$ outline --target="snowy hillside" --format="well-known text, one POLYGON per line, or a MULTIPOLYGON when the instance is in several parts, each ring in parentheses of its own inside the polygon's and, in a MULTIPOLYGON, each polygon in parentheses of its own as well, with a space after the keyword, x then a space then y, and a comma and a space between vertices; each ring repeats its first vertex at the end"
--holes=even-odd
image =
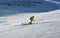
POLYGON ((60 0, 44 0, 47 1, 54 3, 59 4, 60 4, 60 0))
POLYGON ((60 12, 59 14, 60 10, 56 10, 54 11, 43 13, 24 13, 14 15, 16 14, 13 15, 5 16, 0 17, 0 38, 60 38, 60 12), (28 25, 26 23, 30 22, 29 21, 29 17, 31 16, 34 15, 35 17, 35 22, 34 23, 36 24, 28 25), (23 23, 23 24, 22 25, 22 23, 23 23), (25 23, 26 24, 24 24, 24 23, 25 23))
POLYGON ((60 38, 60 2, 55 0, 21 0, 23 1, 19 0, 0 0, 0 38, 60 38), (33 24, 29 25, 31 24, 27 24, 29 23, 29 18, 32 16, 36 16, 34 17, 35 21, 34 20, 33 24))
POLYGON ((55 10, 60 9, 60 3, 59 2, 55 3, 57 2, 46 1, 46 0, 42 2, 40 1, 36 2, 38 1, 14 1, 5 2, 1 4, 0 5, 0 16, 3 16, 12 14, 25 13, 38 13, 51 11, 55 10))
POLYGON ((54 0, 52 1, 56 1, 60 2, 60 0, 54 0))
POLYGON ((0 3, 8 2, 15 1, 45 1, 43 0, 0 0, 0 3))

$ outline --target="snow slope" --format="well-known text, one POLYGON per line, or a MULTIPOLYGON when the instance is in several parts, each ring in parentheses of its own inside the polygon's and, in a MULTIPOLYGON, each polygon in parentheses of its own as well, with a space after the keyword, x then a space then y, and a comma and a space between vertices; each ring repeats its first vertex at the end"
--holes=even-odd
MULTIPOLYGON (((16 3, 16 5, 12 5, 12 6, 10 6, 6 4, 6 5, 0 5, 0 38, 60 38, 60 13, 59 12, 60 12, 60 2, 54 0, 54 1, 53 0, 46 0, 45 1, 43 0, 43 2, 40 4, 40 3, 39 4, 35 3, 33 4, 31 3, 31 1, 29 1, 30 3, 28 5, 30 4, 30 6, 26 6, 27 3, 26 3, 26 1, 24 2, 24 0, 23 0, 22 5, 25 5, 25 6, 15 6, 21 3, 18 3, 18 2, 13 2, 16 3), (29 22, 29 18, 34 15, 35 16, 35 20, 32 25, 27 24, 29 22), (37 5, 36 7, 35 5, 37 5), (24 3, 23 3, 24 2, 24 3)), ((2 3, 4 2, 7 1, 7 0, 0 0, 0 4, 2 2, 2 3)), ((12 0, 8 0, 9 2, 12 1, 12 0)), ((37 0, 33 0, 33 1, 37 1, 37 0)), ((38 0, 39 2, 40 0, 38 0)), ((14 0, 13 0, 14 1, 14 0)), ((20 2, 20 1, 19 1, 20 2)), ((4 3, 5 4, 5 3, 4 3)))
POLYGON ((7 16, 4 16, 0 17, 0 38, 60 38, 60 12, 59 14, 60 10, 56 10, 54 11, 43 13, 27 13, 15 14, 7 16), (31 16, 34 15, 35 17, 35 22, 33 23, 36 23, 31 25, 21 24, 24 23, 28 23, 29 21, 29 17, 31 16))
POLYGON ((59 4, 60 4, 60 0, 44 0, 47 1, 54 3, 59 4))
POLYGON ((10 3, 11 5, 7 5, 7 4, 6 5, 0 5, 0 16, 10 15, 10 14, 18 14, 18 13, 41 13, 41 12, 48 12, 48 11, 53 11, 54 10, 60 9, 60 4, 57 3, 53 3, 53 2, 45 1, 41 3, 34 3, 34 4, 32 2, 29 1, 25 1, 25 2, 23 1, 22 3, 19 3, 20 1, 19 2, 13 2, 13 3, 16 3, 16 5, 13 5, 10 3), (21 4, 21 6, 19 6, 21 4), (27 3, 26 2, 27 2, 27 3))
POLYGON ((8 2, 15 1, 45 1, 43 0, 0 0, 0 3, 8 2))

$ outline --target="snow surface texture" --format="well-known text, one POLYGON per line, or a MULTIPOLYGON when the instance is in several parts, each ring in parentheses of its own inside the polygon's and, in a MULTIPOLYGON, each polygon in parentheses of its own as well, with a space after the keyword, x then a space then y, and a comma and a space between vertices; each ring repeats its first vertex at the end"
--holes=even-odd
POLYGON ((55 10, 55 11, 44 13, 25 13, 19 14, 8 16, 4 16, 0 17, 0 38, 60 38, 60 12, 59 14, 60 10, 55 10), (27 23, 29 22, 29 17, 33 15, 34 15, 35 17, 35 22, 33 23, 36 23, 31 25, 27 25, 25 24, 25 25, 21 23, 27 23))
POLYGON ((47 1, 52 2, 58 4, 60 4, 60 0, 44 0, 47 1))
POLYGON ((51 11, 55 10, 60 9, 60 4, 59 4, 55 2, 56 3, 48 1, 42 1, 44 2, 38 1, 39 2, 35 1, 10 1, 8 2, 4 2, 3 4, 3 1, 0 5, 0 16, 8 15, 12 14, 23 13, 38 13, 51 11))
POLYGON ((34 9, 33 8, 30 9, 30 7, 27 8, 27 7, 26 8, 25 7, 22 7, 22 8, 21 7, 18 8, 18 7, 15 8, 15 7, 13 8, 13 7, 10 7, 5 5, 0 5, 0 38, 60 38, 60 4, 52 2, 50 3, 50 1, 48 1, 48 4, 47 3, 42 4, 42 6, 40 6, 38 5, 37 8, 43 7, 44 9, 41 8, 41 9, 38 10, 41 10, 42 9, 42 11, 44 11, 43 13, 42 12, 38 13, 36 12, 36 13, 30 13, 33 12, 33 11, 36 11, 34 10, 35 8, 34 9), (34 15, 35 16, 35 20, 32 25, 28 24, 29 21, 29 18, 34 15), (44 10, 48 9, 47 10, 50 10, 48 13, 47 11, 45 12, 44 10), (31 11, 32 12, 26 13, 25 11, 31 11), (44 5, 47 4, 47 6, 46 9, 45 8, 44 5), (53 6, 51 6, 52 9, 49 8, 50 5, 53 5, 53 6), (18 12, 21 12, 24 11, 24 13, 18 13, 18 12), (54 11, 51 11, 53 9, 54 11), (49 6, 48 4, 50 4, 49 6), (15 11, 14 9, 16 9, 15 11), (32 9, 33 11, 31 11, 32 9), (30 9, 30 10, 27 9, 30 9), (23 10, 23 9, 25 9, 23 10), (20 10, 18 11, 18 10, 20 10), (54 4, 53 3, 54 3, 54 4), (6 8, 5 8, 6 7, 6 8), (4 9, 5 8, 5 9, 4 9), (9 9, 8 8, 9 8, 9 9), (21 9, 20 8, 21 8, 21 9), (23 8, 23 9, 22 8, 23 8), (49 8, 49 9, 48 8, 49 8), (22 10, 21 9, 22 9, 22 10), (16 13, 17 12, 17 13, 16 13))

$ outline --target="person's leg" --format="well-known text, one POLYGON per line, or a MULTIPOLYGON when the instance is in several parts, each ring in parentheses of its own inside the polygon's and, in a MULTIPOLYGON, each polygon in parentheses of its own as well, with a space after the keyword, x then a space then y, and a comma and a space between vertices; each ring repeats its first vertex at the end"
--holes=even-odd
POLYGON ((32 20, 28 23, 31 24, 32 24, 32 20))

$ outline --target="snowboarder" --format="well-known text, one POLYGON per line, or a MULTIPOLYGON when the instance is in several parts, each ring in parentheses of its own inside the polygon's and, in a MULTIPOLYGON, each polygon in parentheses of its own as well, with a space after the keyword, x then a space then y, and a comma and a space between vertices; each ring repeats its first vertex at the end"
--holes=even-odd
POLYGON ((30 20, 29 24, 33 24, 32 23, 34 20, 34 16, 31 16, 29 20, 30 20))

